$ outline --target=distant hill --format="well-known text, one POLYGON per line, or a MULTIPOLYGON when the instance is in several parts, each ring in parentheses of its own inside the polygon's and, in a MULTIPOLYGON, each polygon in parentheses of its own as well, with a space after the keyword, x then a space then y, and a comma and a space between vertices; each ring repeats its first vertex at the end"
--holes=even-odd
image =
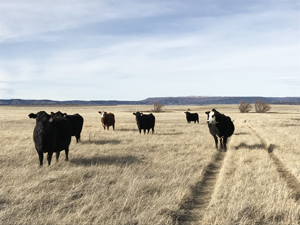
POLYGON ((79 100, 67 101, 40 100, 9 99, 11 100, 0 99, 0 105, 152 105, 156 102, 159 102, 164 105, 200 105, 223 104, 239 104, 243 99, 247 102, 254 103, 254 101, 260 99, 264 102, 270 104, 279 104, 300 105, 300 97, 258 97, 222 97, 214 96, 216 97, 194 96, 189 96, 187 97, 162 97, 148 98, 144 100, 134 101, 119 101, 115 100, 105 101, 100 100, 98 101, 83 101, 79 100))

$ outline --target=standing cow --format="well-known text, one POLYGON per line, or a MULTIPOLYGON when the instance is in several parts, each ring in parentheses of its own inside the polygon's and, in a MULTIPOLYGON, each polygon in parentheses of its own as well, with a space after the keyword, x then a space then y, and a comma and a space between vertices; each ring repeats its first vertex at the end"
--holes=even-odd
POLYGON ((71 136, 75 136, 76 138, 76 140, 77 144, 80 140, 81 133, 83 125, 84 120, 82 116, 77 113, 78 114, 70 115, 65 114, 67 113, 63 113, 59 111, 55 113, 51 113, 51 116, 52 114, 54 118, 60 117, 64 117, 65 118, 70 122, 71 128, 71 136))
POLYGON ((230 137, 233 133, 235 128, 233 123, 231 120, 231 118, 220 113, 214 109, 210 111, 204 112, 206 113, 208 117, 207 121, 210 133, 211 133, 214 138, 216 147, 218 150, 218 138, 220 139, 220 143, 221 147, 225 152, 227 149, 227 145, 226 147, 228 137, 230 137))
POLYGON ((137 112, 132 114, 136 116, 136 120, 139 131, 141 133, 142 128, 144 132, 145 135, 145 132, 147 129, 149 134, 149 130, 152 129, 152 134, 154 133, 155 119, 154 115, 151 113, 147 115, 148 114, 139 113, 141 112, 137 112))
POLYGON ((104 131, 106 126, 108 131, 109 130, 109 126, 112 126, 114 131, 115 127, 115 117, 113 113, 111 113, 103 112, 99 111, 99 114, 101 114, 101 122, 103 126, 104 129, 104 131))
POLYGON ((44 165, 43 164, 43 153, 48 153, 47 158, 49 166, 51 163, 52 156, 55 151, 56 155, 56 159, 58 162, 60 151, 65 150, 66 158, 66 162, 68 159, 69 146, 71 139, 71 128, 70 124, 68 120, 64 118, 55 118, 55 119, 44 111, 41 111, 36 114, 32 113, 28 115, 30 119, 31 118, 36 119, 36 125, 33 134, 33 138, 35 145, 36 150, 39 156, 40 166, 44 165))
POLYGON ((189 124, 192 120, 195 124, 196 122, 199 123, 199 118, 198 113, 195 113, 185 112, 187 121, 189 124))

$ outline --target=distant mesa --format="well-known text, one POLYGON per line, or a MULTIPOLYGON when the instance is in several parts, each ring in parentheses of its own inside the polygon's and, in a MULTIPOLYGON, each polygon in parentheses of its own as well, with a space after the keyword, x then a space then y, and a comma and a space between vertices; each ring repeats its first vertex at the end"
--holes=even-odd
POLYGON ((300 105, 300 97, 261 97, 257 96, 249 97, 229 97, 211 96, 207 97, 203 96, 189 96, 187 97, 162 97, 148 98, 144 100, 134 101, 126 101, 108 100, 88 101, 77 100, 67 101, 39 100, 10 99, 0 99, 0 105, 49 105, 110 105, 152 105, 157 102, 159 102, 164 105, 200 105, 223 104, 238 104, 243 100, 247 101, 245 102, 255 103, 253 102, 260 99, 264 102, 270 104, 277 104, 300 105))

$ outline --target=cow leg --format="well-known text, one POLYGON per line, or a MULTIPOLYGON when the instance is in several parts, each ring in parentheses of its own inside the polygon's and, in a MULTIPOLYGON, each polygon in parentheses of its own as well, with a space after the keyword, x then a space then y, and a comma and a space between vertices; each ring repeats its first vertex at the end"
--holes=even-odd
POLYGON ((145 135, 146 132, 146 129, 143 129, 145 135))
POLYGON ((38 152, 40 164, 41 167, 43 164, 43 152, 38 152))
POLYGON ((113 123, 112 128, 113 126, 113 130, 115 130, 115 125, 113 123))
POLYGON ((141 134, 141 129, 139 129, 139 133, 141 134))
POLYGON ((80 140, 80 134, 78 135, 76 135, 76 142, 78 143, 80 140))
POLYGON ((47 158, 48 162, 48 166, 50 166, 53 152, 48 152, 47 158))
POLYGON ((152 135, 154 132, 154 128, 152 128, 152 135))
POLYGON ((107 130, 109 130, 109 126, 107 126, 107 130))
POLYGON ((219 139, 221 140, 220 141, 221 149, 224 149, 224 141, 223 137, 219 139))
POLYGON ((147 134, 149 134, 150 129, 147 129, 147 134))
POLYGON ((66 157, 65 161, 68 161, 69 160, 68 156, 69 150, 69 148, 66 148, 65 151, 66 157))
POLYGON ((212 136, 214 137, 216 149, 218 150, 218 138, 216 136, 212 136))
POLYGON ((227 141, 228 137, 223 137, 223 147, 225 148, 223 148, 226 153, 227 150, 227 141))
POLYGON ((59 150, 57 153, 56 151, 56 161, 58 162, 60 154, 59 150))

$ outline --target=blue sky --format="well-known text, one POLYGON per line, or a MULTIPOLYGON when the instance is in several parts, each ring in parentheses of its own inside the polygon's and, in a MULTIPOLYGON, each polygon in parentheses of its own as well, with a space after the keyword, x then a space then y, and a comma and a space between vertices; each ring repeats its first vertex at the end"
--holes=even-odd
POLYGON ((156 0, 152 1, 128 0, 0 0, 0 99, 20 98, 25 99, 78 100, 140 100, 150 97, 205 96, 258 96, 273 97, 300 96, 300 0, 228 0, 156 0))

